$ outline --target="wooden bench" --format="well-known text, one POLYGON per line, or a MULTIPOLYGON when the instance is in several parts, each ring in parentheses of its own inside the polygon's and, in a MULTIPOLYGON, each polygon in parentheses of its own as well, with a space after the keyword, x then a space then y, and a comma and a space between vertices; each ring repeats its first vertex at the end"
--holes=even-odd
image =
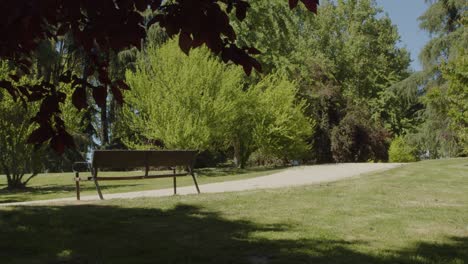
POLYGON ((80 200, 80 181, 93 181, 95 185, 100 199, 104 200, 98 181, 115 180, 149 179, 154 178, 166 178, 173 177, 174 194, 177 194, 176 185, 176 177, 181 176, 186 176, 191 175, 193 179, 197 192, 200 193, 200 191, 193 171, 193 167, 197 151, 187 150, 99 150, 95 150, 93 156, 91 163, 81 162, 75 162, 73 165, 73 170, 75 174, 74 180, 76 184, 76 192, 77 200, 80 200), (103 177, 98 177, 98 171, 103 168, 110 169, 116 168, 123 169, 131 169, 141 167, 145 168, 144 175, 140 176, 103 177), (158 175, 149 175, 149 171, 151 167, 171 167, 173 173, 158 175), (93 176, 82 178, 79 174, 82 169, 86 169, 90 171, 93 176), (176 167, 182 167, 186 170, 181 173, 176 173, 176 167))

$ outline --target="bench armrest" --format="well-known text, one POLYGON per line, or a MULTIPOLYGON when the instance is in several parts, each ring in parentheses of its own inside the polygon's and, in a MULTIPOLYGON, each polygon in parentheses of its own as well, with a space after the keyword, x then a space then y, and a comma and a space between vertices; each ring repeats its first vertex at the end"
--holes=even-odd
POLYGON ((80 172, 91 171, 91 163, 87 162, 74 162, 72 166, 73 173, 74 172, 80 172))

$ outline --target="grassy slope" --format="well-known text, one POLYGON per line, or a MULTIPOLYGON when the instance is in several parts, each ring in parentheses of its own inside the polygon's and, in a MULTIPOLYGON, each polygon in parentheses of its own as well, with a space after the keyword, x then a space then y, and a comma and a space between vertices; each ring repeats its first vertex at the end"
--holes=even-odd
POLYGON ((174 197, 107 201, 102 203, 72 206, 30 207, 0 208, 0 259, 6 263, 257 263, 373 263, 381 264, 400 263, 442 263, 455 264, 468 263, 468 159, 421 162, 384 172, 326 184, 294 188, 221 194, 210 194, 174 197))
MULTIPOLYGON (((27 190, 15 191, 10 191, 6 190, 6 177, 0 174, 0 203, 50 199, 75 196, 75 184, 73 180, 74 173, 52 173, 48 174, 39 175, 31 180, 27 190)), ((217 169, 202 169, 196 170, 198 177, 198 183, 201 184, 244 179, 266 175, 281 171, 283 169, 261 168, 240 169, 221 168, 217 169)), ((164 178, 160 179, 137 180, 113 181, 103 181, 99 183, 104 193, 116 193, 157 189, 172 188, 173 185, 172 178, 164 178)), ((94 184, 90 181, 86 181, 80 183, 81 195, 97 194, 94 184)), ((99 176, 140 176, 145 173, 134 171, 132 172, 100 172, 99 176)), ((193 181, 191 177, 177 177, 177 187, 194 185, 193 181)), ((79 176, 84 177, 90 176, 90 173, 83 173, 79 176)))

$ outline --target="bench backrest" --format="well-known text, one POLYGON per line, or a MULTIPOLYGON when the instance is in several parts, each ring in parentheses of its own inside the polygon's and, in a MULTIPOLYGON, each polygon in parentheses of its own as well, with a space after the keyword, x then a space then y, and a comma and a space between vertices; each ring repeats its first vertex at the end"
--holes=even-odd
POLYGON ((197 151, 191 150, 96 150, 93 155, 92 166, 95 168, 124 168, 147 167, 174 166, 185 166, 192 167, 197 153, 197 151))

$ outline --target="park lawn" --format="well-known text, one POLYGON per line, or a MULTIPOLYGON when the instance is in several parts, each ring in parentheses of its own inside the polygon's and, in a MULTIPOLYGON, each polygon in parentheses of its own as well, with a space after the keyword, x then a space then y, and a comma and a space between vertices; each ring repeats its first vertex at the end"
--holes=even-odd
POLYGON ((468 263, 468 158, 419 162, 383 172, 369 174, 336 182, 302 187, 217 194, 211 194, 109 201, 63 206, 0 207, 0 260, 4 263, 248 263, 256 264, 268 263, 358 263, 362 264, 425 263, 457 264, 468 263))
MULTIPOLYGON (((73 181, 74 173, 50 173, 38 175, 31 180, 26 190, 14 191, 5 190, 7 184, 5 175, 0 175, 0 203, 16 202, 71 197, 76 196, 75 187, 75 182, 73 181)), ((212 168, 196 169, 197 180, 199 184, 213 183, 216 182, 238 180, 268 175, 283 170, 282 168, 264 167, 258 167, 254 168, 241 169, 229 168, 212 168)), ((160 179, 136 180, 102 181, 98 182, 104 194, 115 193, 172 188, 173 184, 172 178, 162 178, 160 179)), ((92 181, 84 181, 80 183, 81 195, 97 195, 95 186, 92 181)), ((145 173, 141 171, 129 171, 125 172, 99 172, 99 176, 141 176, 145 173)), ((191 176, 177 177, 177 187, 190 186, 194 186, 191 176)), ((158 171, 152 172, 150 174, 172 173, 172 171, 158 171)), ((80 178, 91 176, 91 173, 80 173, 80 178)))

